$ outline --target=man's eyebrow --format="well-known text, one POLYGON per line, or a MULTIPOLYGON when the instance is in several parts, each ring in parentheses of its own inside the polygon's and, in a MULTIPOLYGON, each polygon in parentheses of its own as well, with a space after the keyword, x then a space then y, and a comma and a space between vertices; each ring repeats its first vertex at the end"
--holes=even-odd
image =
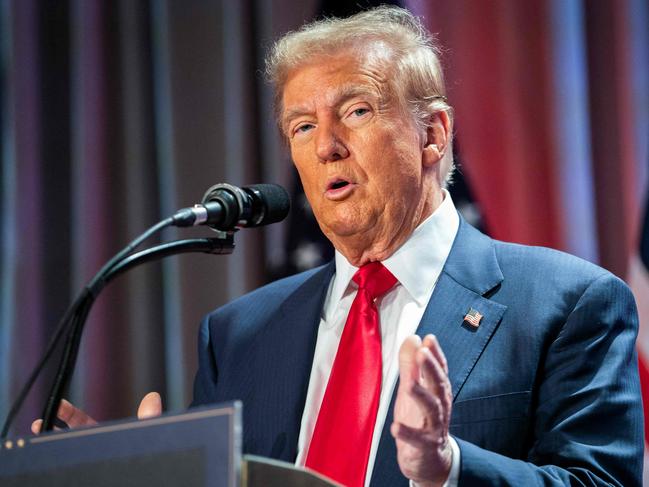
POLYGON ((295 108, 290 108, 285 110, 282 119, 282 127, 286 127, 291 120, 298 117, 304 115, 308 115, 312 111, 305 107, 297 107, 295 108))
MULTIPOLYGON (((330 102, 331 106, 338 107, 353 98, 363 96, 370 97, 380 102, 384 98, 378 93, 369 87, 360 85, 343 85, 332 93, 330 102)), ((313 112, 307 107, 295 107, 286 109, 283 117, 282 118, 282 124, 284 127, 294 118, 304 115, 308 115, 313 112)))
POLYGON ((332 95, 332 106, 339 108, 345 103, 350 100, 359 97, 368 99, 375 102, 380 106, 382 106, 384 102, 384 97, 382 93, 370 86, 360 85, 344 85, 332 95))

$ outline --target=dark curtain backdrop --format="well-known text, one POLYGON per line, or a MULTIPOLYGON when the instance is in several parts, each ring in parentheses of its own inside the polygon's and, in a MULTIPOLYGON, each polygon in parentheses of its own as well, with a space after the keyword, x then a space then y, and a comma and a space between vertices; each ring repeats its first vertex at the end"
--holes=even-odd
MULTIPOLYGON (((312 18, 322 7, 318 1, 118 0, 0 0, 0 282, 0 418, 5 416, 12 398, 36 361, 63 310, 103 262, 144 229, 181 207, 196 203, 210 184, 223 181, 234 183, 276 182, 292 188, 294 172, 272 120, 271 93, 261 77, 264 51, 274 38, 312 18)), ((405 4, 424 18, 446 48, 444 57, 461 158, 460 172, 480 205, 467 214, 481 213, 488 231, 495 237, 563 249, 600 263, 624 278, 637 238, 637 222, 646 184, 649 95, 649 9, 645 0, 531 1, 413 0, 405 4)), ((97 301, 88 323, 70 397, 100 420, 133 415, 139 398, 148 390, 160 390, 168 409, 181 410, 190 402, 197 326, 205 312, 294 268, 297 250, 301 265, 318 262, 326 252, 321 247, 297 247, 295 228, 308 228, 308 208, 296 197, 294 218, 283 225, 240 232, 233 256, 186 255, 142 267, 115 281, 97 301)), ((39 414, 49 379, 47 372, 35 389, 13 432, 26 433, 30 420, 39 414)), ((163 233, 162 239, 206 233, 202 230, 163 233)))
MULTIPOLYGON (((209 185, 224 181, 240 184, 291 181, 291 166, 276 133, 270 107, 270 94, 260 74, 265 46, 279 34, 310 19, 317 6, 308 2, 132 1, 71 0, 65 1, 1 0, 1 112, 2 156, 1 229, 0 416, 4 419, 11 401, 39 356, 60 316, 85 282, 115 253, 139 233, 179 208, 198 202, 209 185)), ((196 362, 196 330, 201 317, 210 310, 259 285, 282 264, 284 230, 245 230, 236 238, 237 250, 232 256, 186 255, 138 268, 110 285, 95 305, 88 320, 70 398, 101 420, 133 415, 139 397, 148 390, 161 390, 167 408, 180 411, 189 403, 196 362)), ((52 371, 38 383, 13 431, 25 433, 31 418, 39 414, 52 371)), ((202 235, 207 231, 168 231, 162 239, 202 235)))

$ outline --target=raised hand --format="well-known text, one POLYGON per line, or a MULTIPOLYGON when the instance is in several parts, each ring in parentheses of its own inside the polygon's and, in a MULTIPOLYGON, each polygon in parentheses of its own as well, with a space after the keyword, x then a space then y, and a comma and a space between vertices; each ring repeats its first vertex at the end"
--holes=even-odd
POLYGON ((421 486, 441 486, 447 479, 451 469, 452 453, 448 433, 452 404, 452 395, 446 360, 437 340, 433 335, 427 335, 423 341, 416 335, 407 338, 401 346, 399 356, 400 380, 394 411, 394 420, 391 426, 391 432, 396 441, 398 463, 403 474, 421 486))

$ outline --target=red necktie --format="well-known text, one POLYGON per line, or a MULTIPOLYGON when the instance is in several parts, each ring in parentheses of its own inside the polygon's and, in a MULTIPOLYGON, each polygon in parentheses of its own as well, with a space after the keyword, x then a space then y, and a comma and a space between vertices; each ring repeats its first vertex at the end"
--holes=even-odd
POLYGON ((379 402, 382 377, 381 337, 378 312, 374 300, 387 292, 396 282, 396 278, 380 262, 373 262, 360 268, 353 277, 359 288, 350 310, 343 332, 314 430, 305 465, 348 487, 363 487, 379 402))

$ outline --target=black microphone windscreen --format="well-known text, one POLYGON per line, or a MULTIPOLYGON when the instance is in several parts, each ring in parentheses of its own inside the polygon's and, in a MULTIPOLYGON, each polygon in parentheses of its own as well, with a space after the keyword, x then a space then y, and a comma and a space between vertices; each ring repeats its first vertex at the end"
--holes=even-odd
POLYGON ((290 208, 290 198, 288 192, 282 186, 274 184, 256 184, 242 188, 254 197, 259 202, 263 204, 264 208, 264 216, 259 224, 264 225, 278 222, 283 220, 288 215, 290 208))

